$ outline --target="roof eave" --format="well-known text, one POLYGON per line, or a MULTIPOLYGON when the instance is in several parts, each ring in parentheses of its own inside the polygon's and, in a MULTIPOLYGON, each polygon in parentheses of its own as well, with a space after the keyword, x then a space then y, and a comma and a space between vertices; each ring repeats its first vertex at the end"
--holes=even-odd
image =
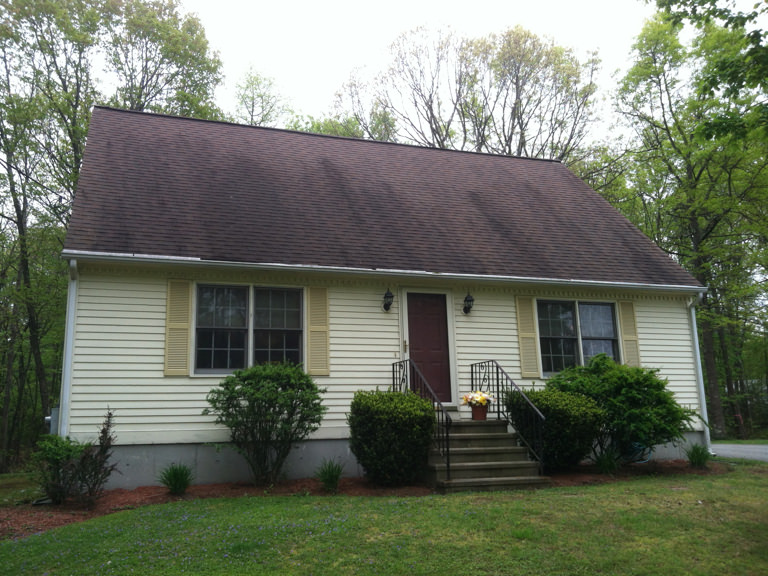
POLYGON ((461 281, 492 282, 502 282, 528 285, 575 286, 587 288, 604 288, 699 294, 706 292, 708 288, 695 285, 661 284, 572 279, 525 277, 502 275, 482 275, 451 272, 434 272, 418 270, 406 270, 294 264, 237 262, 200 259, 196 257, 185 257, 123 253, 113 253, 64 249, 61 254, 64 259, 95 262, 161 264, 181 264, 244 270, 316 272, 416 278, 421 279, 440 279, 461 281))

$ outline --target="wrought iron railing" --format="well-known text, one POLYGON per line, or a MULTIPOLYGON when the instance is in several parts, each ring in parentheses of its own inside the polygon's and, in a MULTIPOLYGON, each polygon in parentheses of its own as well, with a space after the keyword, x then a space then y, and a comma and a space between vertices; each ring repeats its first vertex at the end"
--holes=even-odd
POLYGON ((450 461, 449 438, 452 419, 443 405, 415 363, 409 359, 393 363, 393 382, 392 386, 393 390, 401 392, 411 391, 432 402, 435 408, 436 418, 436 427, 433 437, 434 444, 446 465, 446 479, 450 481, 450 461))
POLYGON ((504 420, 510 423, 515 430, 519 438, 527 447, 542 469, 544 464, 543 435, 545 420, 544 416, 504 370, 494 359, 470 365, 472 390, 488 392, 494 399, 490 413, 495 413, 497 419, 504 420), (514 422, 507 412, 507 404, 506 399, 513 394, 518 394, 521 401, 519 404, 524 407, 514 422))

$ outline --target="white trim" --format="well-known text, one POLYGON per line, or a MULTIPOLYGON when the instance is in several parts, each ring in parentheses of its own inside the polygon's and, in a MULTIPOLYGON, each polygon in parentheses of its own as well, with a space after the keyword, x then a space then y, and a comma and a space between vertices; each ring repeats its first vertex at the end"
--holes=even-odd
POLYGON ((69 429, 72 380, 74 350, 78 284, 77 260, 73 259, 69 261, 69 277, 63 355, 62 378, 60 395, 59 416, 57 433, 62 436, 67 436, 69 429))
POLYGON ((701 364, 701 358, 697 327, 696 311, 695 308, 697 304, 701 302, 705 292, 699 292, 698 298, 693 299, 689 305, 690 328, 693 348, 695 369, 699 399, 699 408, 700 418, 704 425, 704 433, 705 445, 708 451, 713 454, 711 442, 703 374, 701 364))
POLYGON ((681 293, 698 294, 707 289, 700 286, 688 285, 654 284, 572 279, 559 279, 532 277, 523 277, 503 275, 480 275, 460 273, 445 273, 416 270, 385 269, 293 264, 232 262, 208 260, 192 257, 183 257, 69 250, 65 249, 62 253, 63 258, 77 258, 81 260, 131 263, 194 264, 215 267, 221 267, 267 271, 289 271, 363 274, 377 276, 403 276, 411 278, 437 278, 449 280, 498 281, 537 285, 570 286, 601 288, 615 288, 645 290, 654 290, 681 293))

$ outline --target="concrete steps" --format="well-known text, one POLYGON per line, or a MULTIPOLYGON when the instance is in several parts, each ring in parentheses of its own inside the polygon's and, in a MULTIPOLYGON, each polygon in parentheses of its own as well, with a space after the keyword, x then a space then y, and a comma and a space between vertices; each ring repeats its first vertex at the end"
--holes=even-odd
POLYGON ((483 491, 525 489, 548 486, 549 478, 539 475, 539 463, 529 460, 527 448, 518 446, 515 434, 508 431, 506 423, 498 420, 477 421, 467 420, 454 420, 450 431, 451 479, 447 479, 446 465, 442 457, 435 451, 431 454, 429 464, 430 478, 438 490, 445 493, 464 491, 483 491))

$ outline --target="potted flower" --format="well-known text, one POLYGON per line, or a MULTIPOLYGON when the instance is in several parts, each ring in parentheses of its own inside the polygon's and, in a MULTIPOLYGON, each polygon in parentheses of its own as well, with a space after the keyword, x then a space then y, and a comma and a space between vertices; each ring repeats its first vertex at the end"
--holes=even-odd
POLYGON ((482 391, 475 391, 463 395, 462 400, 462 405, 469 405, 472 410, 472 420, 486 420, 488 409, 493 400, 492 396, 482 391))

